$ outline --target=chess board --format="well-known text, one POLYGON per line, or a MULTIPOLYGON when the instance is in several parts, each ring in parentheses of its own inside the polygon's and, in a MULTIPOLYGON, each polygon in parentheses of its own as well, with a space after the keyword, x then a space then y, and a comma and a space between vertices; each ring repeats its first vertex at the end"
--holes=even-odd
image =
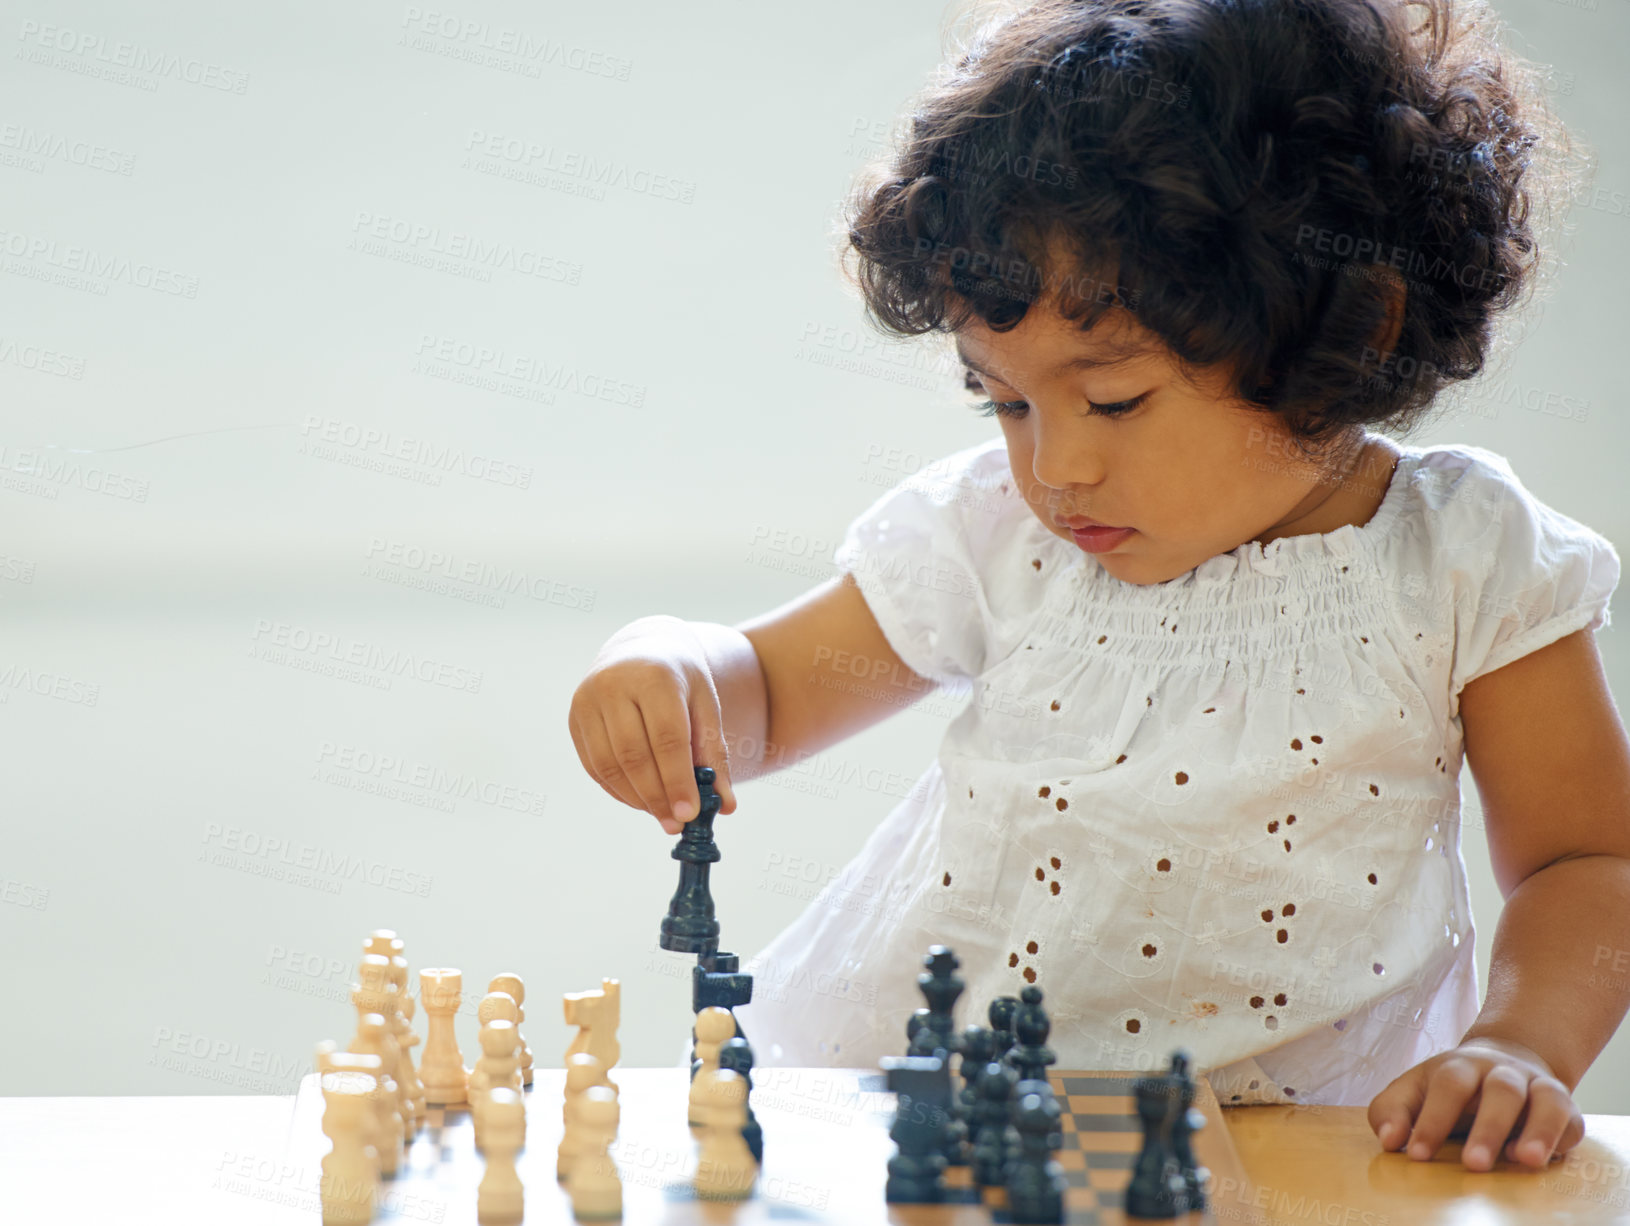
MULTIPOLYGON (((957 1226, 1008 1221, 1002 1190, 975 1188, 968 1168, 954 1168, 947 1174, 948 1201, 939 1205, 890 1205, 884 1201, 887 1162, 895 1147, 888 1137, 895 1101, 881 1074, 855 1070, 755 1069, 752 1102, 764 1133, 764 1162, 752 1198, 738 1202, 698 1202, 690 1186, 699 1147, 686 1122, 688 1072, 678 1069, 614 1069, 621 1106, 618 1141, 611 1151, 622 1176, 625 1226, 690 1223, 911 1224, 957 1226)), ((1066 1221, 1074 1226, 1111 1226, 1124 1220, 1120 1203, 1142 1140, 1130 1089, 1136 1074, 1062 1071, 1049 1076, 1063 1108, 1064 1147, 1057 1156, 1069 1182, 1066 1221)), ((382 1180, 376 1222, 473 1226, 483 1159, 474 1147, 470 1117, 464 1110, 432 1108, 394 1180, 382 1180)), ((527 1138, 517 1164, 526 1195, 526 1225, 574 1223, 569 1199, 555 1178, 556 1152, 561 1133, 563 1071, 539 1068, 527 1094, 527 1138)), ((1251 1197, 1224 1115, 1204 1078, 1199 1078, 1195 1103, 1208 1122, 1193 1138, 1196 1157, 1212 1171, 1213 1199, 1224 1211, 1181 1219, 1190 1223, 1250 1218, 1251 1197)), ((306 1172, 313 1224, 321 1221, 315 1179, 328 1142, 321 1132, 322 1098, 314 1076, 303 1079, 297 1099, 286 1158, 291 1169, 306 1172)))

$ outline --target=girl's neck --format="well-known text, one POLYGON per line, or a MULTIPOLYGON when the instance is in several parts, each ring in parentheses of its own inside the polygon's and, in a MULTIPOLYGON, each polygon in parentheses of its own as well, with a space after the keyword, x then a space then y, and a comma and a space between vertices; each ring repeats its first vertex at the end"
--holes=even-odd
POLYGON ((1254 539, 1261 546, 1283 537, 1326 534, 1346 525, 1361 527, 1371 519, 1384 499, 1402 450, 1383 436, 1366 434, 1356 451, 1349 451, 1286 517, 1254 539))

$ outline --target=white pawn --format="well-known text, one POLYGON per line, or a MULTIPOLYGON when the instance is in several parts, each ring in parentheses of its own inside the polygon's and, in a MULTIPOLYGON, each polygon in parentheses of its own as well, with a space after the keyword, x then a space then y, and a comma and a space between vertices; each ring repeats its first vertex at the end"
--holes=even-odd
POLYGON ((324 1226, 363 1226, 372 1220, 375 1195, 378 1187, 378 1156, 365 1138, 372 1109, 365 1097, 373 1080, 362 1073, 336 1072, 322 1075, 320 1082, 325 1104, 321 1130, 333 1141, 331 1151, 321 1160, 320 1194, 324 1226))
POLYGON ((507 1088, 519 1093, 522 1089, 519 1078, 517 1041, 513 1022, 496 1018, 480 1032, 482 1054, 470 1076, 469 1098, 473 1121, 474 1138, 477 1149, 484 1145, 487 1097, 492 1088, 507 1088))
POLYGON ((382 1016, 375 1012, 361 1016, 357 1034, 350 1047, 353 1052, 375 1056, 382 1061, 378 1076, 381 1095, 385 1109, 381 1114, 381 1136, 376 1142, 380 1147, 382 1173, 394 1174, 403 1144, 414 1132, 411 1105, 402 1094, 400 1086, 394 1078, 394 1065, 399 1064, 399 1049, 382 1016), (386 1117, 394 1113, 394 1120, 386 1117))
POLYGON ((576 1158, 581 1140, 580 1113, 584 1094, 588 1089, 599 1086, 611 1090, 614 1100, 617 1095, 616 1087, 611 1086, 600 1061, 588 1052, 570 1055, 566 1062, 566 1072, 562 1138, 557 1151, 557 1179, 565 1180, 576 1158))
POLYGON ((758 1170, 742 1132, 747 1120, 747 1088, 745 1080, 733 1070, 719 1069, 705 1075, 698 1073, 697 1083, 702 1087, 701 1103, 704 1117, 701 1148, 695 1179, 695 1193, 702 1199, 740 1199, 749 1195, 758 1170))
POLYGON ((486 1167, 478 1188, 477 1219, 484 1226, 507 1226, 522 1221, 524 1209, 524 1190, 516 1169, 515 1156, 522 1143, 525 1109, 520 1092, 498 1085, 487 1091, 485 1108, 487 1134, 485 1149, 486 1167))
POLYGON ((704 1075, 719 1070, 719 1055, 722 1044, 735 1036, 736 1026, 733 1015, 728 1008, 714 1006, 702 1010, 697 1016, 695 1025, 696 1037, 695 1047, 700 1066, 692 1079, 689 1098, 689 1122, 694 1127, 703 1121, 698 1109, 699 1089, 704 1075))
POLYGON ((420 971, 421 996, 429 1019, 428 1034, 419 1072, 426 1103, 432 1106, 461 1107, 467 1103, 467 1074, 457 1043, 454 1027, 454 1018, 462 997, 462 974, 457 968, 433 968, 420 971))
POLYGON ((575 1216, 580 1219, 616 1218, 622 1216, 622 1193, 620 1175, 609 1151, 617 1133, 620 1112, 616 1092, 608 1086, 591 1086, 582 1092, 578 1112, 578 1125, 581 1136, 578 1153, 566 1178, 566 1185, 575 1216))
POLYGON ((390 1011, 381 1010, 399 1048, 397 1064, 392 1073, 397 1082, 406 1106, 405 1135, 410 1142, 424 1117, 425 1109, 423 1094, 412 1059, 411 1048, 420 1041, 411 1026, 415 1005, 409 994, 409 968, 403 953, 403 943, 391 929, 377 929, 364 941, 364 953, 386 957, 389 963, 390 1011))
MULTIPOLYGON (((478 1041, 485 1043, 481 1036, 494 1021, 501 1019, 513 1024, 519 1024, 519 1008, 512 997, 505 992, 489 991, 478 1007, 477 1017, 482 1030, 478 1034, 478 1041)), ((479 1092, 489 1088, 491 1083, 484 1080, 477 1084, 477 1072, 481 1067, 480 1057, 471 1072, 468 1093, 476 1143, 480 1145, 481 1127, 478 1104, 479 1092)))
POLYGON ((521 977, 513 973, 500 973, 489 982, 489 993, 496 992, 506 993, 511 996, 517 1006, 518 1016, 514 1019, 521 1048, 521 1066, 523 1086, 530 1087, 533 1083, 534 1056, 524 1037, 519 1034, 519 1027, 525 1020, 525 986, 521 977))
POLYGON ((395 1109, 393 1090, 387 1090, 380 1057, 376 1053, 342 1052, 332 1040, 324 1040, 316 1046, 315 1068, 319 1074, 346 1073, 368 1077, 369 1083, 365 1096, 370 1103, 362 1140, 374 1149, 376 1175, 395 1176, 401 1155, 403 1135, 400 1118, 395 1109))

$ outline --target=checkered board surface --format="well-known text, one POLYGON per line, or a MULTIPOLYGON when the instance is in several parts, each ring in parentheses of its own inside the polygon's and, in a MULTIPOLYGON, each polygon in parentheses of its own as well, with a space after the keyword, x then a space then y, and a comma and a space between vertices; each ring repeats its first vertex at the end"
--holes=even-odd
MULTIPOLYGON (((1121 1221, 1123 1199, 1143 1140, 1132 1091, 1137 1074, 1070 1073, 1051 1073, 1049 1078, 1063 1112, 1060 1120, 1064 1146, 1055 1156, 1064 1171, 1069 1187, 1066 1197, 1066 1221, 1073 1226, 1098 1226, 1121 1221)), ((946 1177, 958 1200, 982 1202, 995 1222, 1011 1221, 1005 1211, 1006 1199, 1002 1189, 976 1189, 967 1168, 954 1168, 946 1177)), ((1195 1102, 1204 1111, 1209 1088, 1199 1084, 1195 1102)), ((1207 1111, 1209 1128, 1217 1118, 1214 1111, 1207 1111)))

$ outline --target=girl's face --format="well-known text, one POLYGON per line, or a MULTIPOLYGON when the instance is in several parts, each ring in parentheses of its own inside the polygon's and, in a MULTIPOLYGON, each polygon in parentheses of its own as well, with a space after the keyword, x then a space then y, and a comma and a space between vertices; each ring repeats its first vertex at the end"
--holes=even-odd
MULTIPOLYGON (((1314 466, 1287 449, 1288 432, 1278 416, 1246 409, 1226 391, 1226 374, 1208 370, 1196 386, 1184 381, 1163 343, 1117 308, 1087 334, 1045 302, 1037 302, 1014 330, 998 334, 975 317, 956 335, 959 358, 997 405, 1014 479, 1033 512, 1052 533, 1094 554, 1107 572, 1123 581, 1140 585, 1168 581, 1245 542, 1331 530, 1345 522, 1363 522, 1378 503, 1387 481, 1362 486, 1314 466), (1076 533, 1065 519, 1083 517, 1132 531, 1076 533), (1113 365, 1094 368, 1070 362, 1083 357, 1121 358, 1113 365)), ((1348 451, 1342 457, 1350 469, 1356 457, 1348 451)), ((1372 438, 1387 456, 1389 444, 1372 438)))

